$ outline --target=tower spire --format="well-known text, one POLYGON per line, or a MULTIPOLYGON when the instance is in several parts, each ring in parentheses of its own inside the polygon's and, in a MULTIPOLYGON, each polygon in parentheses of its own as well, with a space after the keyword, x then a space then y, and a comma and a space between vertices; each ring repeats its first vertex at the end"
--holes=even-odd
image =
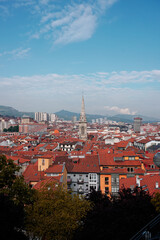
POLYGON ((83 140, 87 140, 87 123, 85 111, 84 97, 82 94, 82 100, 81 111, 79 123, 79 138, 83 140))
POLYGON ((88 122, 86 120, 85 107, 84 101, 84 97, 82 94, 82 98, 81 111, 80 118, 80 122, 88 122))

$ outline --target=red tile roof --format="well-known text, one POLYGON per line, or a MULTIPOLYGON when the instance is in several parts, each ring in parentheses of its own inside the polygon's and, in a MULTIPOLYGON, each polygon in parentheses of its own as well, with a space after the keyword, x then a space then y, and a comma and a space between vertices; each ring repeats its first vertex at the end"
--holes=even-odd
MULTIPOLYGON (((85 158, 78 158, 78 159, 77 163, 74 163, 70 164, 70 166, 68 170, 68 172, 73 172, 77 173, 75 172, 81 173, 79 172, 86 173, 99 173, 100 171, 99 167, 99 163, 98 156, 96 155, 87 155, 89 156, 85 156, 85 158)), ((73 157, 72 161, 74 161, 74 159, 73 157)))
POLYGON ((137 174, 144 175, 145 171, 140 168, 134 168, 134 171, 132 172, 128 172, 127 167, 126 167, 122 169, 120 168, 111 168, 103 169, 101 172, 101 174, 109 174, 116 173, 121 175, 122 174, 126 174, 124 175, 129 174, 134 174, 139 175, 137 174))
MULTIPOLYGON (((150 175, 140 176, 140 186, 141 186, 143 190, 148 191, 152 195, 154 193, 159 192, 160 194, 160 175, 158 174, 148 174, 150 175), (156 184, 158 185, 156 189, 156 184)), ((138 185, 136 183, 136 177, 130 177, 132 178, 120 179, 120 186, 125 186, 123 187, 130 188, 132 186, 136 187, 134 186, 138 185)))
POLYGON ((46 169, 45 173, 62 173, 63 168, 63 164, 59 165, 60 164, 54 164, 51 166, 47 169, 46 169))
POLYGON ((33 186, 33 188, 38 190, 42 188, 47 186, 47 185, 51 183, 51 184, 54 183, 60 183, 61 176, 56 176, 54 177, 44 177, 45 179, 41 181, 40 181, 36 184, 33 186))
POLYGON ((28 165, 26 169, 23 174, 24 178, 24 180, 28 183, 33 182, 37 182, 41 180, 42 178, 43 180, 44 172, 42 171, 38 171, 38 162, 34 163, 36 164, 32 164, 28 165))
POLYGON ((108 153, 110 152, 103 150, 105 151, 98 151, 99 153, 100 165, 117 166, 141 166, 141 162, 138 160, 127 160, 119 161, 121 160, 117 161, 117 159, 115 162, 114 158, 116 157, 120 158, 126 156, 136 156, 136 154, 135 153, 130 151, 131 152, 125 152, 125 151, 118 153, 119 152, 113 153, 108 153))

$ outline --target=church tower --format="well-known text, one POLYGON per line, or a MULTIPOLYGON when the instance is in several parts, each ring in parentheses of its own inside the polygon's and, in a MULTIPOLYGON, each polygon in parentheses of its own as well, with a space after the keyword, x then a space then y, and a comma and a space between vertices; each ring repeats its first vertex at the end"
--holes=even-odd
POLYGON ((82 100, 81 111, 79 123, 79 138, 82 140, 86 141, 87 139, 87 123, 85 111, 84 98, 82 95, 82 100))

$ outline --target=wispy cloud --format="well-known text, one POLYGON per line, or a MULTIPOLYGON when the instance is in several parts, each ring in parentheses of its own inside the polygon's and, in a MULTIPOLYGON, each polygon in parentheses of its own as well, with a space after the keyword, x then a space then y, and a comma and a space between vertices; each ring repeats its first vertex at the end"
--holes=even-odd
POLYGON ((5 18, 9 15, 9 11, 7 7, 3 5, 2 6, 0 1, 0 16, 4 18, 5 18))
MULTIPOLYGON (((36 75, 28 77, 15 76, 11 78, 5 78, 12 83, 15 82, 25 87, 26 85, 37 88, 44 88, 44 87, 48 90, 52 88, 56 91, 59 86, 61 91, 61 87, 63 83, 64 91, 69 88, 74 89, 74 91, 80 87, 81 87, 89 91, 89 89, 93 90, 97 90, 101 91, 101 93, 107 89, 118 89, 123 88, 125 83, 126 89, 133 89, 134 83, 138 88, 138 84, 144 84, 142 89, 148 88, 146 83, 152 83, 152 89, 156 88, 157 90, 157 85, 154 84, 159 84, 160 80, 160 70, 154 70, 150 71, 143 71, 137 72, 139 71, 124 72, 126 71, 113 73, 105 72, 87 74, 71 75, 50 74, 44 75, 36 75), (132 84, 130 87, 130 82, 132 84)), ((28 49, 16 49, 11 51, 0 53, 0 56, 5 55, 12 55, 19 58, 24 56, 30 51, 29 47, 28 49)), ((0 78, 0 82, 4 79, 0 78)))
MULTIPOLYGON (((54 44, 66 44, 74 42, 83 41, 91 38, 96 30, 99 23, 99 20, 104 13, 109 8, 119 0, 91 0, 87 1, 83 0, 81 1, 77 0, 73 1, 61 1, 57 0, 53 1, 49 0, 40 0, 36 1, 30 0, 14 0, 12 3, 7 5, 13 8, 25 8, 25 10, 29 11, 33 18, 35 18, 34 25, 34 29, 32 29, 31 38, 35 38, 46 37, 51 39, 54 44)), ((0 8, 4 8, 2 12, 10 10, 5 8, 2 1, 0 8)))
POLYGON ((29 48, 24 48, 26 49, 22 48, 16 48, 18 49, 14 49, 10 51, 5 51, 0 53, 0 57, 5 56, 7 56, 13 59, 21 59, 27 57, 29 52, 31 49, 29 48))

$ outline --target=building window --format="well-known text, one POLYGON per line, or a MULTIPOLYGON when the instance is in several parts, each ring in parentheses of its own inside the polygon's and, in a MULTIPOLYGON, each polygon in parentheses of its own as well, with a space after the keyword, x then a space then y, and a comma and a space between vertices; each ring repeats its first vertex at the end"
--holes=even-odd
POLYGON ((116 183, 116 178, 114 177, 112 177, 112 183, 116 183))
POLYGON ((45 159, 42 159, 42 164, 44 167, 45 163, 45 159))
POLYGON ((156 181, 155 186, 156 189, 159 188, 159 183, 157 182, 156 181))
POLYGON ((129 167, 128 166, 127 171, 131 173, 131 172, 135 172, 134 171, 133 167, 129 167))
POLYGON ((112 187, 112 193, 117 193, 119 191, 119 187, 112 187))
POLYGON ((155 165, 150 165, 150 168, 153 169, 155 168, 155 165))
POLYGON ((109 192, 109 187, 105 187, 105 194, 108 194, 109 192))
POLYGON ((96 183, 97 181, 97 174, 91 173, 89 175, 89 182, 92 183, 96 183))
POLYGON ((114 184, 119 183, 119 177, 112 177, 112 183, 116 183, 114 184))
POLYGON ((109 177, 105 177, 105 185, 109 185, 109 177))
POLYGON ((84 135, 84 126, 82 126, 81 129, 81 134, 84 135))
POLYGON ((90 184, 89 189, 90 187, 90 191, 94 189, 95 191, 96 189, 96 185, 94 184, 90 184))

